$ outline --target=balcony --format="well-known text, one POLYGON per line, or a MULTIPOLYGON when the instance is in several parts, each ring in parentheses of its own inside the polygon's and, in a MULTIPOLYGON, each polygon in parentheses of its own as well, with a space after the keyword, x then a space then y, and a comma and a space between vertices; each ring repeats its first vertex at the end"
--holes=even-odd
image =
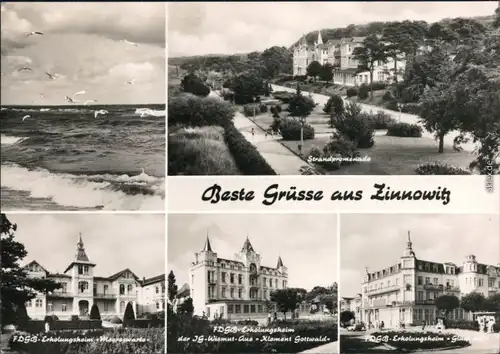
POLYGON ((458 292, 458 293, 460 292, 460 288, 455 286, 446 286, 445 288, 444 286, 444 291, 449 292, 458 292))
POLYGON ((435 303, 435 299, 427 299, 425 300, 416 300, 415 303, 417 305, 434 305, 435 303))
POLYGON ((56 292, 49 293, 47 294, 47 298, 73 298, 75 294, 67 292, 63 292, 55 291, 56 292))
POLYGON ((443 289, 443 285, 441 284, 437 284, 427 283, 423 285, 424 289, 429 290, 442 291, 443 289))
MULTIPOLYGON (((102 293, 94 293, 93 296, 94 298, 99 299, 114 299, 118 296, 116 294, 102 293)), ((123 296, 125 295, 120 295, 123 296)))
POLYGON ((392 292, 400 291, 400 286, 398 285, 391 285, 389 286, 388 286, 376 289, 367 290, 367 294, 372 295, 387 293, 392 292))
POLYGON ((496 293, 500 292, 500 288, 498 287, 488 287, 488 292, 492 293, 496 293))

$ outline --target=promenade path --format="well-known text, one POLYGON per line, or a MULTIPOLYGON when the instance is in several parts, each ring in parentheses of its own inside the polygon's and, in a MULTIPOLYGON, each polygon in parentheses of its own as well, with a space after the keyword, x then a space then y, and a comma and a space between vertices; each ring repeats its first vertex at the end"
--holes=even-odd
POLYGON ((333 342, 322 345, 302 352, 301 353, 307 354, 305 353, 312 354, 324 354, 322 353, 329 354, 334 354, 339 353, 339 342, 338 341, 334 342, 333 342))
MULTIPOLYGON (((281 144, 277 139, 277 137, 266 136, 265 132, 256 124, 250 119, 245 116, 240 112, 236 112, 233 121, 234 125, 252 145, 256 147, 257 150, 278 175, 301 175, 300 169, 304 166, 308 166, 308 164, 281 144), (254 130, 254 134, 252 137, 252 127, 254 130)), ((209 96, 220 98, 215 92, 211 92, 209 96)))
MULTIPOLYGON (((377 106, 361 103, 359 103, 363 111, 368 113, 382 111, 388 114, 398 121, 410 124, 416 124, 422 127, 423 129, 422 137, 426 137, 434 139, 434 135, 425 129, 418 119, 420 119, 417 115, 406 113, 401 113, 386 109, 377 106)), ((301 91, 306 95, 310 95, 317 104, 324 105, 328 100, 329 96, 315 93, 311 93, 306 91, 301 91)), ((453 131, 445 136, 444 142, 446 146, 452 146, 454 138, 460 134, 456 131, 453 131)), ((271 86, 274 91, 279 91, 296 92, 296 89, 272 84, 271 86)), ((459 145, 464 149, 464 151, 472 152, 476 146, 470 142, 459 145)), ((344 96, 344 103, 349 102, 344 96)), ((436 142, 436 148, 438 143, 436 142)))

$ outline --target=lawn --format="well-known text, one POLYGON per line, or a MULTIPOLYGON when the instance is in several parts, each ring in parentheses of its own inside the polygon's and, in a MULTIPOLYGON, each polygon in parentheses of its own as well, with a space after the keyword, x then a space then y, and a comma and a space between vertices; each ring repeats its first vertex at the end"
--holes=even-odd
POLYGON ((241 174, 224 140, 224 131, 223 127, 209 126, 195 128, 185 127, 169 127, 168 150, 169 175, 176 175, 181 170, 183 174, 190 175, 239 175, 241 174))

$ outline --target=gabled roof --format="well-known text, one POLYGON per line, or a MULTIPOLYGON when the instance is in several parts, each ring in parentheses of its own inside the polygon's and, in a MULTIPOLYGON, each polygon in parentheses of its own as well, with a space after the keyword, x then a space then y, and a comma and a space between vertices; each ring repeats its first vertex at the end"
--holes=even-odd
POLYGON ((30 262, 24 266, 23 267, 23 268, 27 268, 31 265, 34 264, 38 265, 46 274, 50 273, 42 266, 41 265, 41 264, 35 260, 34 260, 30 262))
POLYGON ((123 275, 127 271, 131 273, 136 281, 139 281, 139 278, 134 274, 136 273, 132 272, 129 268, 127 268, 123 270, 114 274, 107 278, 110 280, 114 280, 117 279, 123 275))

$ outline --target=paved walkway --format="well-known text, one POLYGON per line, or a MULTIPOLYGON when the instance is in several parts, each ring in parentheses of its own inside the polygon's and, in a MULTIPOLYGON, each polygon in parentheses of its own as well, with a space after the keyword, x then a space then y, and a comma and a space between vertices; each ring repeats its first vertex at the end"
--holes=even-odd
MULTIPOLYGON (((386 109, 376 106, 367 104, 359 103, 364 112, 375 112, 382 111, 388 114, 398 121, 411 124, 416 124, 422 126, 423 130, 422 137, 426 137, 434 139, 434 135, 427 131, 422 125, 419 120, 420 120, 419 116, 407 113, 401 113, 386 109)), ((313 100, 320 105, 324 105, 328 100, 330 96, 315 93, 311 93, 313 100)), ((445 145, 452 146, 453 144, 453 139, 460 134, 456 131, 453 131, 445 136, 445 145)), ((271 85, 274 92, 275 91, 281 91, 296 92, 296 89, 278 85, 271 85)), ((473 151, 476 146, 472 143, 465 143, 460 145, 464 151, 473 151)), ((304 90, 303 94, 307 95, 310 93, 304 90)), ((344 102, 349 102, 345 97, 344 102)), ((436 146, 438 144, 436 140, 436 146)))
POLYGON ((334 354, 339 353, 339 342, 338 341, 334 342, 333 342, 322 345, 302 352, 301 353, 307 354, 305 353, 314 354, 324 354, 322 353, 329 354, 334 354))
MULTIPOLYGON (((304 166, 308 166, 308 164, 281 144, 276 137, 267 136, 263 130, 251 120, 239 112, 236 112, 233 121, 234 125, 251 144, 255 146, 257 150, 278 175, 301 175, 300 169, 304 166), (252 136, 251 131, 253 127, 255 135, 252 136)), ((213 91, 209 95, 209 97, 222 98, 213 91)))

